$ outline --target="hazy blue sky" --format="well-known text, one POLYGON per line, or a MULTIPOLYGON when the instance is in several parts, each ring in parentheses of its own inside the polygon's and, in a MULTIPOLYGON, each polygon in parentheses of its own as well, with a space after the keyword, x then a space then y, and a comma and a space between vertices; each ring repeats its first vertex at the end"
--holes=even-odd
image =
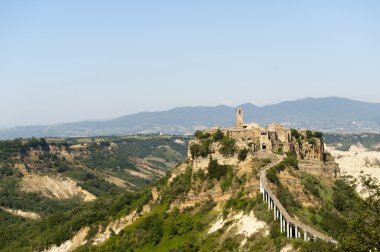
POLYGON ((229 104, 234 105, 249 102, 261 105, 307 97, 338 96, 380 103, 380 1, 319 0, 311 1, 238 1, 207 0, 169 1, 96 1, 92 0, 32 1, 0 1, 0 127, 108 118, 147 110, 152 111, 181 106, 229 104))

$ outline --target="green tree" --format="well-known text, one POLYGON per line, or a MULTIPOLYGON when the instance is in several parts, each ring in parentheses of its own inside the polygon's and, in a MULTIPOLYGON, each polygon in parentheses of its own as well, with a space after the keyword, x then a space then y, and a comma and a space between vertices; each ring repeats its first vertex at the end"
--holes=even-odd
POLYGON ((318 131, 317 131, 313 133, 313 137, 316 138, 321 139, 322 141, 323 137, 323 133, 318 131))
MULTIPOLYGON (((340 242, 339 246, 342 251, 376 251, 380 250, 380 186, 378 180, 368 175, 361 175, 359 181, 363 188, 361 192, 367 197, 362 198, 354 197, 355 201, 350 199, 351 203, 344 213, 346 221, 348 225, 340 237, 340 242)), ((357 187, 357 183, 350 183, 351 188, 353 189, 357 187)))
POLYGON ((226 156, 233 156, 235 152, 235 140, 229 137, 229 135, 226 135, 221 142, 221 146, 219 150, 221 154, 225 155, 226 156))
POLYGON ((300 132, 299 134, 298 130, 294 129, 291 129, 291 133, 292 137, 294 137, 296 139, 300 139, 300 132))
POLYGON ((312 131, 308 130, 306 132, 306 138, 309 139, 313 137, 313 135, 312 131))
POLYGON ((200 154, 201 148, 199 144, 192 144, 190 147, 190 152, 193 159, 197 158, 200 154))
POLYGON ((194 138, 201 139, 203 135, 203 132, 199 130, 197 130, 194 135, 196 137, 194 138))
POLYGON ((215 179, 219 180, 227 173, 228 167, 227 165, 220 165, 216 159, 210 159, 208 167, 208 175, 210 179, 215 179))
POLYGON ((246 159, 248 152, 249 151, 245 148, 243 149, 241 149, 238 154, 238 160, 240 161, 244 161, 246 159))
POLYGON ((214 133, 212 137, 213 137, 213 139, 215 142, 220 141, 224 138, 224 134, 220 129, 216 129, 218 130, 214 133))

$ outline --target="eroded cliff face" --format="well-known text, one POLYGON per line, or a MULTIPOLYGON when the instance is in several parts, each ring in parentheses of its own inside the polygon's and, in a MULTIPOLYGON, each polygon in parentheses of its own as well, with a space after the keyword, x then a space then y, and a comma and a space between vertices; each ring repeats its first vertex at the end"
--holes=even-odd
POLYGON ((74 159, 74 155, 68 152, 66 146, 58 146, 54 144, 45 145, 45 149, 40 146, 32 147, 27 149, 21 154, 20 159, 23 163, 16 163, 14 167, 19 170, 22 175, 21 184, 21 191, 28 192, 34 192, 39 193, 46 197, 63 200, 77 197, 78 198, 84 201, 92 201, 96 199, 96 196, 80 187, 76 181, 70 178, 65 177, 60 174, 49 174, 48 170, 51 166, 50 160, 46 162, 43 162, 44 156, 53 155, 66 160, 70 163, 73 163, 74 159))
POLYGON ((304 140, 292 141, 293 150, 297 153, 301 159, 305 158, 306 159, 316 159, 323 160, 323 154, 325 153, 323 141, 319 139, 313 139, 312 141, 304 140))
POLYGON ((295 153, 296 151, 299 161, 299 169, 314 175, 317 176, 329 179, 332 181, 340 176, 340 170, 338 165, 335 161, 333 157, 325 150, 325 145, 323 141, 319 139, 313 139, 313 141, 309 141, 304 139, 305 140, 292 141, 292 148, 295 153))

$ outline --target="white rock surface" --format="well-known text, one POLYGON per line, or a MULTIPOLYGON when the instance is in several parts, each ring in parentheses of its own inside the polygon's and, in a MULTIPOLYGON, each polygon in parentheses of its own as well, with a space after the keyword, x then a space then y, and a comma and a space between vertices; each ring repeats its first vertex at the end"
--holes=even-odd
MULTIPOLYGON (((335 147, 327 146, 326 149, 335 159, 339 166, 341 171, 341 175, 350 175, 356 178, 363 174, 368 174, 380 181, 380 167, 374 163, 378 160, 380 160, 380 152, 374 151, 370 151, 360 145, 354 145, 350 147, 349 151, 340 151, 335 149, 335 147), (368 161, 367 163, 366 160, 370 160, 373 165, 368 165, 368 161)), ((358 192, 361 190, 359 186, 358 192)))
POLYGON ((241 234, 245 236, 245 239, 241 243, 241 245, 244 245, 249 237, 253 234, 257 233, 260 231, 265 229, 265 236, 269 235, 269 229, 266 223, 257 219, 252 211, 247 215, 242 212, 235 214, 231 214, 225 219, 223 219, 223 215, 221 213, 218 217, 217 220, 213 223, 208 232, 209 234, 215 232, 223 227, 227 222, 234 221, 228 228, 226 232, 233 230, 237 230, 235 232, 236 235, 241 234))

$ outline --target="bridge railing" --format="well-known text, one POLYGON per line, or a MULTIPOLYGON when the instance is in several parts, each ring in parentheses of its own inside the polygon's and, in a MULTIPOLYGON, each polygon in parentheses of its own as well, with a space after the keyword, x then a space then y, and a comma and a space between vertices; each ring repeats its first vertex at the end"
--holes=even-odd
POLYGON ((263 195, 263 200, 268 203, 268 208, 274 211, 274 218, 275 220, 279 219, 281 232, 286 232, 288 238, 294 237, 297 238, 301 238, 301 231, 303 231, 303 239, 306 240, 315 239, 319 239, 328 242, 337 243, 337 241, 332 238, 305 224, 298 220, 291 217, 272 191, 269 189, 267 180, 266 175, 267 170, 273 166, 278 164, 283 161, 284 157, 281 155, 275 164, 269 164, 260 171, 260 191, 263 195))

